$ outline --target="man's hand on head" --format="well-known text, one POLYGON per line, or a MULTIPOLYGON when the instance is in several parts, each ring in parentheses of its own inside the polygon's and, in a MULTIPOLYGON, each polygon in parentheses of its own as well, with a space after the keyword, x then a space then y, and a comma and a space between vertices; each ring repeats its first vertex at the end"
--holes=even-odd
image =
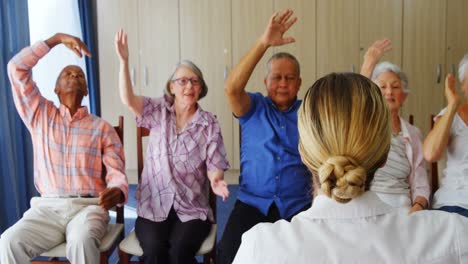
POLYGON ((103 191, 100 194, 98 203, 103 209, 108 210, 113 207, 120 203, 123 203, 125 199, 124 193, 117 187, 113 187, 111 188, 107 188, 103 191))
POLYGON ((88 49, 86 45, 78 38, 74 36, 62 33, 57 33, 45 41, 45 42, 51 49, 57 45, 59 44, 63 44, 74 52, 77 56, 82 57, 84 52, 85 56, 91 57, 91 54, 88 49))

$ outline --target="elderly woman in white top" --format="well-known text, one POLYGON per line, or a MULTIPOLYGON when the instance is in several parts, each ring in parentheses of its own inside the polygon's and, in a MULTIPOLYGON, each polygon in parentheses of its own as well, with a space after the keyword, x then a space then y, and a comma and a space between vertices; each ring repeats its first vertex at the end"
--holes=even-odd
POLYGON ((386 51, 391 48, 391 42, 387 39, 375 41, 365 54, 361 74, 372 79, 380 88, 388 106, 391 114, 391 120, 392 134, 390 151, 385 166, 376 171, 373 182, 372 181, 370 189, 378 194, 381 200, 395 207, 401 207, 410 208, 410 213, 427 208, 430 194, 430 188, 426 171, 426 164, 423 157, 422 144, 422 137, 418 128, 410 124, 404 119, 399 116, 400 109, 409 93, 408 86, 408 79, 405 73, 397 66, 388 62, 377 63, 386 51))
POLYGON ((299 149, 304 163, 312 173, 318 189, 311 208, 297 215, 289 222, 282 220, 272 223, 263 223, 255 226, 243 235, 241 246, 234 260, 234 264, 267 263, 271 264, 282 263, 422 263, 468 263, 468 218, 439 211, 425 210, 408 216, 407 210, 393 207, 381 201, 375 193, 368 191, 375 172, 386 161, 391 139, 390 114, 379 88, 371 81, 361 75, 352 73, 338 74, 334 73, 319 79, 307 92, 298 114, 298 126, 300 137, 299 149))
MULTIPOLYGON (((442 110, 435 118, 435 125, 428 135, 424 142, 424 156, 428 162, 437 162, 446 150, 447 166, 443 173, 443 179, 440 187, 434 195, 433 208, 458 213, 468 218, 468 102, 461 103, 461 99, 456 90, 455 85, 455 79, 453 75, 449 74, 446 79, 445 84, 445 94, 447 101, 447 107, 442 110)), ((468 54, 466 54, 461 61, 459 65, 459 78, 464 96, 468 98, 468 54)))

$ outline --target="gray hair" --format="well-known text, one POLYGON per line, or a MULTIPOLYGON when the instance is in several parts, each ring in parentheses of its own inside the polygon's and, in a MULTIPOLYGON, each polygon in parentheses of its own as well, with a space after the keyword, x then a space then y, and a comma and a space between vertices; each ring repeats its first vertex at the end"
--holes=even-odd
POLYGON ((271 66, 271 62, 274 60, 282 59, 286 59, 290 60, 294 64, 298 75, 300 75, 300 65, 296 57, 291 54, 287 52, 280 52, 271 56, 268 61, 266 65, 266 74, 268 75, 270 71, 271 66))
POLYGON ((460 60, 459 67, 458 71, 459 77, 460 82, 463 82, 465 78, 465 76, 464 76, 468 66, 468 54, 465 54, 461 61, 460 60))
POLYGON ((372 74, 371 80, 375 82, 379 75, 385 72, 391 72, 397 75, 401 82, 403 92, 407 95, 410 91, 408 88, 408 78, 406 74, 396 65, 387 61, 385 61, 376 65, 376 66, 372 74))
POLYGON ((201 71, 192 61, 188 60, 183 60, 176 64, 172 73, 168 79, 166 85, 165 90, 165 94, 173 98, 174 96, 170 91, 170 84, 173 80, 175 74, 179 68, 184 67, 185 67, 191 70, 199 79, 201 83, 201 92, 198 99, 199 100, 206 96, 208 91, 208 88, 203 77, 203 75, 201 71))

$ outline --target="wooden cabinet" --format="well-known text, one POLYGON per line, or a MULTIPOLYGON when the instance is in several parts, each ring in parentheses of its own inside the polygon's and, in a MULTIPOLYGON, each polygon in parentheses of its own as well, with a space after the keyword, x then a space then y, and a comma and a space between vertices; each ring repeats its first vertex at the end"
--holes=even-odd
POLYGON ((466 19, 466 13, 468 10, 468 1, 464 0, 448 0, 447 3, 447 14, 449 14, 447 17, 447 27, 446 31, 447 35, 446 53, 446 72, 451 72, 458 77, 458 64, 465 54, 468 54, 468 34, 466 33, 468 28, 468 19, 466 19))
MULTIPOLYGON (((99 57, 101 110, 102 118, 114 125, 116 124, 120 115, 124 116, 124 148, 127 168, 136 168, 137 164, 136 153, 136 123, 133 115, 121 102, 119 95, 118 79, 119 71, 119 60, 115 50, 114 40, 116 32, 122 27, 128 34, 130 49, 130 58, 129 62, 132 75, 137 87, 139 83, 139 79, 136 73, 139 69, 138 42, 138 36, 139 32, 136 20, 138 11, 136 1, 130 0, 101 0, 96 2, 97 17, 98 45, 99 57)), ((135 88, 136 92, 139 92, 139 88, 135 88)))
POLYGON ((377 40, 388 38, 392 41, 392 50, 386 53, 382 60, 384 61, 388 61, 401 66, 402 58, 402 51, 403 45, 402 41, 403 17, 403 0, 359 0, 359 44, 360 48, 359 65, 358 72, 363 61, 363 57, 369 46, 377 40))
MULTIPOLYGON (((258 39, 264 31, 268 22, 274 11, 273 0, 257 0, 253 1, 249 0, 234 0, 232 3, 232 60, 233 66, 237 64, 245 54, 253 45, 258 39)), ((246 87, 249 92, 258 92, 265 93, 264 76, 265 78, 266 68, 265 66, 268 59, 273 53, 273 49, 269 49, 260 61, 254 71, 246 87)))
POLYGON ((429 117, 431 113, 438 113, 445 104, 443 85, 446 72, 457 70, 458 64, 463 55, 468 52, 468 34, 464 34, 468 25, 464 15, 468 7, 468 1, 462 0, 257 0, 100 0, 95 3, 97 10, 102 116, 110 122, 117 120, 117 115, 125 115, 125 149, 128 169, 136 169, 135 124, 133 115, 121 104, 118 91, 118 73, 119 65, 114 46, 114 34, 120 27, 124 28, 129 35, 130 57, 130 66, 137 94, 154 97, 162 96, 166 82, 176 63, 182 59, 190 59, 202 69, 209 88, 208 96, 199 102, 204 109, 214 113, 220 122, 228 156, 232 168, 239 168, 239 124, 232 116, 224 92, 224 80, 231 68, 239 62, 242 57, 264 31, 269 19, 274 11, 281 11, 287 8, 292 9, 299 20, 285 35, 295 37, 296 43, 269 49, 254 71, 246 87, 248 91, 266 93, 264 82, 266 61, 274 52, 288 51, 297 57, 301 65, 302 86, 299 95, 300 99, 316 79, 331 72, 353 71, 359 72, 365 51, 376 40, 386 37, 392 39, 393 49, 382 58, 400 66, 408 74, 410 94, 402 110, 402 115, 414 114, 416 125, 426 134, 429 129, 429 117))
POLYGON ((159 97, 163 95, 167 80, 174 69, 175 64, 180 60, 179 16, 178 2, 171 0, 141 0, 132 2, 138 2, 138 11, 137 22, 139 34, 139 43, 131 48, 138 52, 140 64, 138 74, 141 80, 136 91, 140 95, 152 97, 159 97))
POLYGON ((316 8, 316 0, 293 0, 289 1, 275 0, 274 5, 274 10, 284 10, 288 8, 294 11, 294 16, 298 17, 298 20, 287 33, 286 36, 293 36, 297 42, 274 48, 274 52, 286 51, 294 55, 299 61, 301 68, 302 85, 298 95, 299 98, 303 98, 307 90, 316 80, 316 59, 317 55, 316 50, 316 22, 315 18, 316 8))
POLYGON ((404 7, 403 56, 402 65, 409 78, 409 83, 408 87, 411 91, 402 110, 406 114, 413 114, 415 119, 415 125, 421 129, 425 136, 430 129, 430 114, 439 112, 444 104, 444 98, 443 94, 445 74, 444 66, 445 62, 446 28, 446 1, 436 0, 432 1, 422 0, 405 0, 404 7))
POLYGON ((363 57, 368 47, 374 42, 379 39, 388 38, 392 40, 393 46, 392 51, 388 52, 383 59, 399 65, 401 64, 402 38, 402 22, 403 0, 328 0, 317 0, 317 10, 316 14, 317 28, 316 40, 317 46, 317 76, 320 77, 331 72, 359 72, 363 61, 363 57))
POLYGON ((231 0, 200 0, 196 1, 190 0, 181 0, 179 4, 180 24, 180 46, 181 58, 193 61, 202 70, 206 82, 208 86, 208 93, 206 97, 200 100, 200 104, 204 110, 209 111, 215 114, 220 124, 228 158, 232 167, 234 159, 233 138, 234 131, 233 127, 234 123, 233 119, 224 91, 224 80, 231 64, 231 0), (213 34, 219 37, 213 39, 213 34))
MULTIPOLYGON (((232 58, 232 66, 236 65, 264 31, 269 19, 272 15, 274 11, 274 4, 272 0, 257 0, 253 1, 247 0, 233 0, 231 12, 232 22, 232 50, 231 54, 232 58)), ((273 53, 273 49, 269 49, 264 56, 259 62, 246 86, 247 91, 252 92, 259 92, 265 94, 266 92, 264 83, 264 79, 266 71, 266 63, 268 59, 273 53)), ((233 136, 232 145, 234 152, 233 162, 231 166, 236 169, 240 168, 239 129, 239 125, 236 119, 233 125, 233 136)))
POLYGON ((316 15, 317 27, 316 44, 317 42, 317 76, 320 77, 332 72, 359 72, 360 67, 359 62, 359 2, 355 0, 317 0, 317 11, 316 15))

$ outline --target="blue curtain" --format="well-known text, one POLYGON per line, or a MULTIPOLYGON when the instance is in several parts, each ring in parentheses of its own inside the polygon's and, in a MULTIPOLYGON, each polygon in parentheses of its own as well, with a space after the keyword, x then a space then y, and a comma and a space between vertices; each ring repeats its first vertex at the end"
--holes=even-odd
POLYGON ((36 195, 33 179, 33 155, 30 135, 16 111, 13 100, 10 85, 7 74, 7 64, 9 60, 24 47, 29 45, 29 30, 27 0, 1 0, 0 11, 0 232, 2 232, 16 222, 29 207, 29 201, 32 196, 36 195))
POLYGON ((90 108, 90 112, 98 116, 101 116, 100 99, 99 78, 98 59, 97 48, 96 43, 95 30, 93 20, 93 9, 92 0, 78 0, 78 4, 83 38, 84 43, 86 44, 91 53, 93 57, 91 58, 85 56, 86 64, 86 72, 88 79, 89 98, 90 108))

